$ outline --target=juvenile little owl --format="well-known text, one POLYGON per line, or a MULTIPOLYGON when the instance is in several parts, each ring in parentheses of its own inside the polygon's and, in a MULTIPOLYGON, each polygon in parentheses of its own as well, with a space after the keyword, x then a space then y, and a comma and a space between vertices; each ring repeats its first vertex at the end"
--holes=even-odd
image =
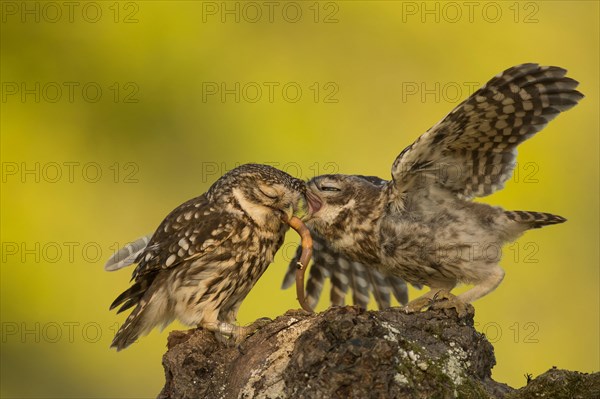
POLYGON ((565 218, 547 213, 524 211, 506 211, 501 208, 470 201, 475 197, 486 196, 502 188, 514 170, 517 146, 541 130, 560 113, 574 107, 584 95, 575 90, 579 82, 565 76, 566 70, 558 67, 524 64, 510 68, 492 79, 401 152, 392 165, 392 180, 379 184, 370 177, 351 175, 322 175, 308 182, 309 216, 304 220, 311 231, 325 240, 327 246, 348 259, 399 277, 412 284, 428 285, 432 290, 409 303, 406 309, 413 312, 429 304, 434 297, 449 299, 441 302, 464 313, 467 304, 493 291, 503 279, 505 273, 499 265, 501 247, 529 229, 565 222, 565 218), (456 297, 448 293, 459 283, 473 284, 472 288, 456 297))

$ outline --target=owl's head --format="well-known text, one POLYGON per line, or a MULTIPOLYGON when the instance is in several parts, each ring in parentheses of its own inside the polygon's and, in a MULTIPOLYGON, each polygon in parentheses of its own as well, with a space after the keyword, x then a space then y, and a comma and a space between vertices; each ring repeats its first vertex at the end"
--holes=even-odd
POLYGON ((308 225, 323 233, 332 229, 343 230, 352 223, 367 217, 378 204, 386 181, 377 177, 356 175, 341 175, 321 175, 310 180, 307 184, 307 198, 309 213, 305 219, 308 225))
POLYGON ((210 195, 218 201, 223 198, 230 198, 257 222, 264 223, 266 219, 285 215, 289 218, 298 210, 300 202, 304 199, 306 191, 306 183, 280 170, 268 165, 256 164, 245 164, 230 171, 221 177, 209 190, 210 195))

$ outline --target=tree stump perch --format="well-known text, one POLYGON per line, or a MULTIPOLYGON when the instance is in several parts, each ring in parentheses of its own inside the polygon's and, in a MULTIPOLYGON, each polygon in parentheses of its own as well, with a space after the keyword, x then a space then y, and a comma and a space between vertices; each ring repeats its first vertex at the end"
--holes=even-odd
POLYGON ((600 373, 588 374, 552 369, 517 390, 491 379, 491 370, 495 363, 493 347, 473 326, 473 313, 459 319, 454 309, 434 310, 407 315, 397 307, 380 311, 368 311, 355 307, 333 307, 322 313, 312 314, 299 310, 288 311, 249 337, 238 347, 226 347, 217 341, 212 333, 204 330, 174 331, 169 335, 167 352, 162 359, 167 379, 159 399, 212 398, 496 398, 514 399, 537 398, 600 398, 600 373))

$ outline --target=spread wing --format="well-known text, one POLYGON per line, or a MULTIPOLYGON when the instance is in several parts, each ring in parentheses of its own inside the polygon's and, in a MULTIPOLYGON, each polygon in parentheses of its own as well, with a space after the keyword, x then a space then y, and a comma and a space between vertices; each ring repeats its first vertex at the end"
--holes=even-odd
MULTIPOLYGON (((352 288, 352 300, 355 305, 367 308, 371 291, 380 310, 390 307, 390 299, 392 294, 402 304, 406 304, 408 300, 408 291, 406 283, 399 277, 384 275, 373 267, 367 267, 357 262, 351 262, 327 246, 326 241, 319 235, 311 231, 313 242, 313 259, 306 285, 306 298, 310 307, 315 308, 321 295, 325 280, 329 278, 331 282, 330 301, 333 306, 344 306, 347 292, 352 288)), ((282 284, 283 289, 289 288, 295 282, 296 262, 301 252, 301 247, 299 247, 294 258, 290 263, 282 284)))
POLYGON ((576 105, 583 95, 575 90, 579 82, 565 76, 566 70, 558 67, 533 64, 524 64, 510 68, 495 77, 454 109, 448 115, 401 152, 392 166, 392 176, 396 188, 401 192, 433 184, 437 184, 463 198, 486 196, 502 188, 511 175, 515 166, 516 146, 536 134, 561 112, 565 111, 576 105))

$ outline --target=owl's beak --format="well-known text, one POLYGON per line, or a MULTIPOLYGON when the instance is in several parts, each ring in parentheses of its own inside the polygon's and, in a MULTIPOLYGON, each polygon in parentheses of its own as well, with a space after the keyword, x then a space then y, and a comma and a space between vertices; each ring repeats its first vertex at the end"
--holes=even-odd
POLYGON ((322 206, 322 202, 320 198, 309 189, 306 192, 306 198, 309 210, 309 214, 311 215, 319 211, 322 206))
POLYGON ((296 209, 292 206, 294 205, 289 205, 288 207, 282 210, 282 220, 287 223, 288 223, 290 219, 294 216, 295 210, 296 209))

